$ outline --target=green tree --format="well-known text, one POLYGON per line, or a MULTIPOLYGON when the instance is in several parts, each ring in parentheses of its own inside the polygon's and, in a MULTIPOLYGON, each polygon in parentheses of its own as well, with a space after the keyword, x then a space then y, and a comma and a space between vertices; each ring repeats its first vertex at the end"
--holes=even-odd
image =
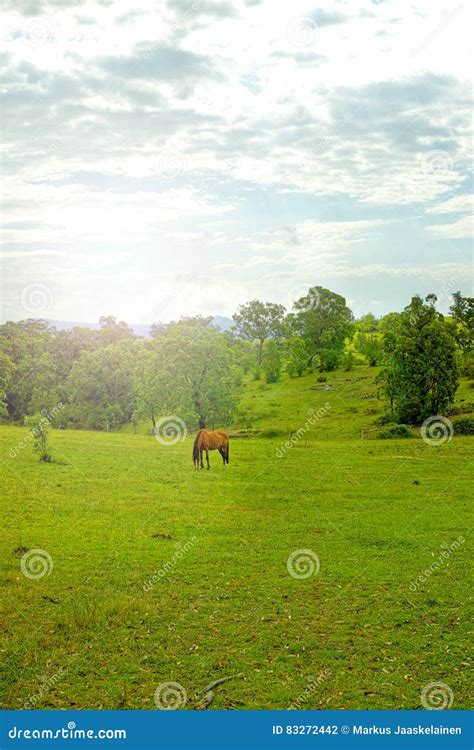
POLYGON ((265 342, 270 338, 277 338, 282 335, 284 323, 285 309, 282 305, 273 303, 264 303, 258 300, 253 300, 240 306, 233 317, 237 334, 245 339, 254 340, 257 342, 257 365, 262 364, 263 349, 265 342))
POLYGON ((456 353, 456 344, 445 318, 435 310, 436 295, 428 295, 424 301, 418 296, 413 297, 411 302, 399 316, 398 324, 385 332, 383 340, 383 361, 384 367, 379 378, 383 385, 383 393, 390 399, 393 418, 402 423, 419 423, 429 416, 445 413, 452 403, 458 383, 458 365, 456 353))
POLYGON ((236 408, 237 374, 234 354, 227 338, 211 326, 206 327, 188 322, 180 322, 169 327, 165 334, 154 340, 154 348, 144 365, 136 385, 140 412, 150 417, 154 424, 158 416, 175 414, 191 424, 202 422, 209 427, 228 424, 231 420, 236 408))
POLYGON ((376 366, 379 362, 382 355, 382 348, 380 335, 377 333, 369 333, 359 329, 355 334, 354 339, 354 346, 357 352, 363 355, 369 365, 372 367, 376 366))
POLYGON ((301 376, 307 367, 310 359, 308 349, 304 339, 300 336, 292 336, 289 340, 287 346, 288 359, 287 362, 287 371, 290 377, 301 376))
POLYGON ((450 310, 452 316, 456 324, 455 336, 459 346, 465 355, 469 354, 472 350, 474 341, 474 298, 470 297, 465 297, 459 292, 452 294, 453 300, 450 310))
POLYGON ((1 351, 0 352, 0 418, 8 417, 8 408, 7 399, 9 390, 14 379, 15 365, 8 355, 1 351))
POLYGON ((25 418, 25 425, 30 428, 31 434, 33 438, 33 442, 34 450, 38 453, 40 461, 51 462, 53 459, 49 443, 49 420, 39 412, 31 416, 25 418))
POLYGON ((267 384, 268 383, 274 383, 279 380, 281 371, 281 358, 277 343, 273 340, 268 340, 265 344, 263 352, 262 363, 262 367, 265 374, 267 384))
POLYGON ((113 429, 130 420, 135 407, 135 392, 134 388, 135 372, 143 342, 127 339, 103 347, 93 352, 84 352, 79 359, 75 362, 67 381, 67 390, 69 394, 70 406, 66 407, 66 413, 70 420, 79 426, 97 429, 113 429))
POLYGON ((288 324, 291 329, 302 337, 306 343, 310 356, 319 360, 320 370, 334 369, 337 365, 343 352, 346 338, 351 337, 354 329, 353 314, 347 305, 344 297, 320 286, 316 286, 309 289, 307 294, 296 302, 294 306, 296 313, 288 315, 288 324))

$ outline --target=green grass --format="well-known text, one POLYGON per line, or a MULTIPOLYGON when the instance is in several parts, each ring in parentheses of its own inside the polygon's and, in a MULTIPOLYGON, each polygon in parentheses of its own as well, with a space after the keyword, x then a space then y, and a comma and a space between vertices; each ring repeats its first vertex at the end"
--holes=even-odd
MULTIPOLYGON (((0 427, 1 487, 4 520, 1 531, 2 650, 0 690, 1 707, 20 708, 35 695, 36 708, 154 708, 154 691, 162 682, 179 682, 188 692, 187 708, 198 707, 208 684, 224 676, 233 678, 217 686, 211 708, 286 708, 304 693, 301 708, 421 708, 420 692, 428 682, 445 682, 454 693, 453 708, 468 708, 469 501, 472 496, 468 462, 472 439, 458 436, 436 449, 419 439, 373 440, 373 422, 382 409, 373 396, 373 370, 359 368, 328 375, 335 391, 315 391, 316 375, 263 387, 258 381, 247 385, 243 401, 254 409, 254 427, 283 432, 281 436, 231 440, 229 467, 224 470, 219 455, 211 453, 211 472, 192 470, 191 437, 174 446, 163 446, 147 435, 54 431, 51 440, 57 463, 40 463, 29 445, 13 459, 8 454, 28 431, 13 427, 0 427), (35 581, 20 572, 21 555, 34 547, 48 551, 55 565, 51 574, 35 581), (311 549, 320 559, 319 573, 301 581, 288 574, 287 557, 296 549, 311 549), (319 410, 328 401, 331 408, 278 459, 289 430, 297 431, 306 421, 309 409, 319 410), (466 540, 413 592, 409 587, 460 535, 466 540), (314 689, 307 688, 325 669, 328 676, 314 689), (155 575, 156 583, 144 591, 143 585, 155 575)), ((470 399, 466 385, 458 398, 470 399)))

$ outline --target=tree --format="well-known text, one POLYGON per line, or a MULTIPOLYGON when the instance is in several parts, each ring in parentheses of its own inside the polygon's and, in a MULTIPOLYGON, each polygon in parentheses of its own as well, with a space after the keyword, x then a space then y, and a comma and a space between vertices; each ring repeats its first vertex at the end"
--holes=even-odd
POLYGON ((356 332, 354 339, 354 346, 357 352, 363 355, 370 366, 373 367, 377 365, 382 355, 382 348, 379 334, 375 333, 366 333, 363 329, 356 332))
POLYGON ((430 416, 441 414, 447 410, 451 404, 458 384, 458 365, 456 353, 456 343, 444 318, 435 308, 436 295, 428 295, 424 301, 418 296, 413 297, 411 302, 399 316, 398 325, 386 331, 383 340, 383 360, 384 368, 380 375, 384 393, 390 399, 392 415, 400 423, 418 423, 430 416))
POLYGON ((104 345, 116 343, 124 339, 135 338, 135 335, 132 329, 123 321, 118 322, 114 316, 101 316, 99 320, 100 328, 98 335, 99 341, 104 345))
POLYGON ((67 416, 79 426, 97 429, 113 429, 129 421, 135 408, 135 392, 133 387, 136 369, 143 343, 138 340, 123 340, 91 352, 84 352, 74 364, 66 384, 71 406, 66 409, 67 416))
POLYGON ((9 390, 14 379, 15 365, 7 354, 1 351, 0 352, 0 418, 8 417, 7 399, 9 390))
POLYGON ((30 433, 33 438, 33 444, 34 450, 38 453, 40 461, 51 462, 53 457, 52 456, 49 441, 49 422, 47 418, 40 413, 37 413, 32 416, 25 418, 25 425, 30 428, 30 433))
POLYGON ((270 340, 265 343, 262 360, 262 367, 265 374, 267 384, 268 383, 274 383, 278 381, 280 377, 281 367, 281 358, 277 343, 273 340, 270 340))
POLYGON ((323 287, 317 286, 309 289, 307 294, 296 302, 294 306, 296 313, 288 316, 289 327, 303 338, 306 343, 310 357, 319 357, 320 369, 335 369, 344 349, 345 340, 352 335, 354 328, 353 315, 346 303, 345 298, 323 287))
POLYGON ((236 330, 238 335, 245 339, 256 340, 258 344, 257 351, 257 365, 262 364, 263 349, 265 342, 270 338, 277 338, 282 334, 284 321, 285 309, 282 305, 273 303, 264 303, 258 300, 253 300, 240 306, 233 317, 236 324, 236 330))
POLYGON ((235 411, 237 382, 234 354, 227 338, 211 326, 207 327, 194 323, 180 322, 169 327, 165 334, 154 340, 153 349, 141 372, 136 385, 140 412, 150 417, 154 423, 159 415, 175 414, 190 423, 202 422, 208 426, 229 423, 235 411))
POLYGON ((459 346, 465 355, 469 354, 473 347, 474 339, 474 298, 470 297, 465 297, 459 292, 452 294, 453 300, 450 311, 456 324, 455 336, 459 346))
POLYGON ((300 336, 292 336, 289 341, 287 347, 288 354, 287 371, 290 377, 301 376, 308 365, 309 359, 309 353, 304 339, 300 336))

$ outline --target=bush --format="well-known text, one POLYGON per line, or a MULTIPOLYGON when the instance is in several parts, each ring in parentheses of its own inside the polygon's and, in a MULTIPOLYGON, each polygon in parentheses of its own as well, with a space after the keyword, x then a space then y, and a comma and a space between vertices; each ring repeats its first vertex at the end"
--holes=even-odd
POLYGON ((326 382, 327 382, 327 376, 321 375, 320 374, 317 378, 317 382, 321 383, 326 382))
POLYGON ((283 430, 281 430, 269 428, 261 431, 259 434, 260 437, 269 438, 274 438, 283 436, 287 433, 283 430))
POLYGON ((379 433, 377 437, 381 439, 385 439, 406 438, 412 437, 412 433, 410 427, 405 424, 399 424, 391 423, 383 430, 379 433))
POLYGON ((474 435, 474 417, 466 417, 461 419, 455 420, 453 421, 453 425, 454 433, 460 435, 474 435))
POLYGON ((50 449, 49 442, 49 422, 47 418, 40 413, 37 413, 30 417, 25 417, 25 425, 30 428, 31 434, 33 438, 33 442, 34 450, 38 453, 40 461, 51 462, 53 459, 50 449))
POLYGON ((352 352, 348 351, 343 355, 342 360, 342 365, 345 371, 351 371, 353 368, 355 364, 356 360, 352 352))
POLYGON ((388 424, 392 422, 392 418, 389 414, 383 414, 374 420, 374 424, 382 426, 388 424))

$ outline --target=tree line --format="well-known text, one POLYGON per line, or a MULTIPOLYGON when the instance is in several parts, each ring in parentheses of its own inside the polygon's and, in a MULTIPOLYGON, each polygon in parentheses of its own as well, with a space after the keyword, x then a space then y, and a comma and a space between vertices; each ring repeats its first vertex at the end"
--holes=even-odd
POLYGON ((54 425, 63 428, 115 429, 147 418, 153 428, 161 414, 178 414, 192 427, 202 422, 209 426, 230 424, 238 412, 239 392, 245 378, 265 379, 267 383, 277 382, 285 371, 291 378, 315 371, 327 372, 342 367, 348 370, 363 362, 376 368, 381 397, 386 399, 391 420, 415 424, 433 414, 444 413, 452 403, 461 371, 473 377, 472 359, 474 300, 455 293, 448 317, 437 311, 435 294, 422 299, 416 295, 401 313, 390 313, 379 319, 369 313, 356 321, 343 296, 317 285, 297 301, 289 313, 282 305, 254 300, 240 306, 233 316, 234 326, 230 331, 221 331, 212 325, 212 319, 200 316, 186 318, 166 324, 152 324, 150 340, 137 336, 127 324, 111 316, 101 317, 99 331, 81 327, 59 331, 42 319, 8 322, 0 327, 0 420, 21 424, 33 414, 49 414, 56 403, 62 405, 51 420, 54 425))

